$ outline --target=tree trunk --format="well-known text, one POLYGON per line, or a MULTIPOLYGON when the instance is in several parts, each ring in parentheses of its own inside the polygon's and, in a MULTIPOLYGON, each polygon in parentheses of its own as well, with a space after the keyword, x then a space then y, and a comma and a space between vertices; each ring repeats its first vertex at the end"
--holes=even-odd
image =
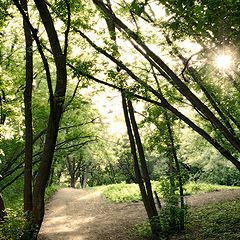
MULTIPOLYGON (((66 90, 67 79, 66 60, 66 47, 63 54, 62 52, 59 40, 53 22, 52 18, 46 4, 45 0, 34 0, 35 4, 38 10, 43 23, 46 30, 51 47, 55 63, 56 69, 56 83, 55 92, 51 99, 50 95, 50 113, 48 121, 46 136, 45 142, 38 173, 37 175, 33 193, 33 214, 35 223, 39 226, 37 227, 40 228, 43 220, 44 212, 44 198, 45 190, 51 171, 51 167, 58 133, 59 125, 60 120, 63 113, 63 108, 66 90)), ((51 89, 49 89, 50 93, 51 95, 51 89)))
POLYGON ((182 211, 180 214, 180 229, 178 230, 183 231, 185 227, 184 224, 184 207, 185 209, 184 201, 183 182, 182 183, 181 171, 179 161, 178 159, 175 145, 174 140, 173 132, 171 124, 168 113, 164 109, 164 118, 165 118, 168 131, 169 138, 170 142, 171 156, 174 160, 176 169, 177 177, 179 185, 180 201, 180 206, 182 210, 182 211))
POLYGON ((134 169, 136 177, 139 187, 143 201, 149 220, 153 236, 153 239, 158 239, 158 238, 160 234, 160 225, 158 221, 155 221, 158 219, 154 219, 154 217, 158 217, 158 215, 154 215, 154 212, 147 193, 144 183, 141 173, 138 161, 137 154, 134 137, 132 130, 131 124, 128 113, 128 108, 126 99, 122 93, 122 103, 124 115, 128 133, 131 148, 132 158, 133 156, 134 169))
POLYGON ((4 213, 5 209, 4 202, 2 197, 0 193, 0 225, 3 220, 4 220, 5 212, 4 213))
MULTIPOLYGON (((26 61, 26 84, 24 94, 25 128, 25 144, 24 177, 24 212, 32 212, 32 161, 33 143, 32 120, 32 94, 33 72, 33 57, 32 46, 33 42, 31 32, 28 25, 24 19, 23 21, 24 30, 25 36, 25 42, 26 46, 25 47, 26 51, 25 55, 26 61)), ((27 0, 21 0, 22 8, 28 13, 27 0)))
POLYGON ((71 176, 70 179, 70 184, 71 188, 75 188, 76 183, 75 176, 71 176))
POLYGON ((88 174, 88 167, 86 167, 83 175, 82 187, 83 189, 86 188, 87 184, 88 174))
MULTIPOLYGON (((25 124, 25 147, 24 170, 24 192, 23 196, 24 200, 24 211, 26 214, 26 219, 27 221, 24 228, 23 235, 21 236, 21 240, 26 240, 30 238, 33 239, 35 234, 35 232, 32 227, 32 210, 33 206, 32 191, 32 164, 33 144, 33 140, 32 117, 32 94, 33 72, 33 53, 32 49, 33 45, 33 41, 31 31, 26 21, 23 19, 23 25, 25 37, 25 45, 26 75, 24 95, 24 102, 25 124)), ((27 0, 20 0, 22 7, 28 16, 28 7, 27 0)))
POLYGON ((41 157, 41 161, 34 188, 33 195, 33 210, 34 220, 35 222, 38 226, 40 228, 43 219, 44 213, 44 198, 45 190, 51 171, 51 166, 53 158, 56 141, 57 137, 60 118, 57 118, 56 114, 54 114, 51 110, 51 112, 48 123, 48 128, 43 153, 41 157))
POLYGON ((133 129, 134 134, 138 150, 141 167, 145 184, 146 184, 146 188, 150 204, 150 205, 152 209, 153 217, 158 216, 157 210, 155 205, 153 195, 150 178, 149 175, 148 168, 146 163, 145 156, 139 133, 137 124, 135 119, 133 105, 132 107, 132 103, 129 99, 128 101, 128 108, 131 122, 133 129))

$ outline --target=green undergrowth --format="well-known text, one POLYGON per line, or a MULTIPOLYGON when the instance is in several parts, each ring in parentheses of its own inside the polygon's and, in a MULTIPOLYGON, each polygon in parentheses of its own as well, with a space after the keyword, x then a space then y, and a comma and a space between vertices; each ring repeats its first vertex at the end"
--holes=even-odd
MULTIPOLYGON (((188 209, 186 228, 183 234, 170 235, 167 239, 172 240, 214 240, 230 240, 228 239, 239 240, 240 238, 240 199, 232 201, 227 201, 219 203, 210 204, 206 206, 193 208, 188 209)), ((150 226, 148 222, 143 223, 135 226, 135 230, 139 236, 143 237, 147 239, 151 239, 151 231, 150 226)))
POLYGON ((191 239, 200 240, 208 240, 212 239, 225 240, 233 239, 235 240, 240 239, 240 199, 237 200, 211 204, 203 207, 189 209, 188 214, 188 222, 187 222, 185 234, 181 236, 174 236, 170 239, 180 239, 193 240, 191 239))
MULTIPOLYGON (((103 191, 103 195, 106 199, 110 201, 119 203, 120 202, 133 202, 140 201, 141 197, 138 185, 136 184, 129 184, 122 183, 118 184, 114 184, 98 188, 98 189, 103 191)), ((192 194, 208 192, 217 191, 224 189, 231 189, 236 188, 238 187, 225 186, 205 183, 201 183, 189 182, 184 187, 184 191, 185 195, 192 195, 192 194)), ((161 182, 157 181, 152 181, 152 187, 153 191, 156 191, 160 199, 162 197, 161 188, 161 182)))
MULTIPOLYGON (((18 240, 21 238, 24 228, 28 223, 26 220, 23 210, 23 202, 22 189, 18 186, 13 184, 12 186, 5 190, 3 195, 4 201, 6 207, 5 212, 6 210, 6 215, 4 223, 0 224, 0 240, 18 240)), ((45 194, 45 200, 48 201, 59 188, 58 186, 51 186, 46 189, 45 194)))
POLYGON ((49 201, 52 197, 56 191, 58 191, 61 187, 56 185, 52 185, 48 187, 47 187, 45 191, 45 201, 49 201))

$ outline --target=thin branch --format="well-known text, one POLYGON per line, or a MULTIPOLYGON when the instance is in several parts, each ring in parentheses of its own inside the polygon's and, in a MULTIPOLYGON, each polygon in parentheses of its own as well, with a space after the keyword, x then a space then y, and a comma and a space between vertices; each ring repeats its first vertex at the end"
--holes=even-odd
MULTIPOLYGON (((78 124, 74 125, 60 127, 59 130, 63 130, 79 127, 85 125, 92 124, 90 123, 95 123, 95 120, 100 119, 100 117, 97 117, 88 122, 78 124)), ((101 122, 96 122, 99 123, 101 122)))
POLYGON ((93 140, 89 140, 82 143, 74 144, 73 144, 69 146, 56 148, 56 151, 62 150, 66 150, 69 149, 74 148, 75 150, 76 151, 83 147, 84 146, 88 143, 93 142, 98 140, 96 139, 91 139, 93 140))
POLYGON ((80 82, 80 78, 78 78, 78 81, 74 90, 73 95, 72 95, 70 100, 66 103, 63 111, 65 112, 70 104, 71 104, 74 99, 74 98, 76 95, 80 82))
POLYGON ((65 0, 65 3, 67 7, 67 27, 65 33, 65 37, 64 50, 64 54, 66 58, 67 55, 68 41, 69 31, 70 33, 71 17, 71 11, 70 7, 69 0, 65 0))

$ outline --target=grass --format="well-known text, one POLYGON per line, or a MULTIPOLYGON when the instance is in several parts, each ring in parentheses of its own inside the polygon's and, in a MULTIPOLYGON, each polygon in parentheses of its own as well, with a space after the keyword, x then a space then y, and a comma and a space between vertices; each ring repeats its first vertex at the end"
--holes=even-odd
MULTIPOLYGON (((190 209, 188 211, 185 233, 183 234, 170 235, 168 239, 171 240, 230 240, 228 239, 239 240, 240 238, 240 199, 237 200, 211 204, 207 205, 207 206, 190 209)), ((135 230, 139 236, 141 236, 147 239, 151 239, 151 231, 149 223, 145 222, 146 223, 140 224, 135 226, 135 230)))
POLYGON ((192 239, 199 240, 208 240, 212 239, 225 240, 233 239, 235 240, 240 239, 240 199, 232 201, 228 201, 220 203, 210 204, 206 206, 197 208, 190 209, 188 213, 188 222, 186 226, 186 233, 180 236, 172 236, 171 240, 172 239, 179 239, 192 240, 192 239))
MULTIPOLYGON (((110 201, 119 203, 120 202, 133 202, 140 201, 141 197, 138 185, 136 184, 129 184, 121 183, 119 184, 115 184, 102 187, 101 187, 97 189, 102 189, 104 197, 110 201)), ((236 187, 225 186, 205 183, 200 183, 188 182, 184 187, 185 191, 185 195, 192 195, 192 194, 208 192, 217 191, 224 189, 227 189, 238 188, 236 187)), ((161 183, 157 181, 153 181, 152 186, 153 190, 157 192, 159 197, 162 197, 161 188, 161 183)))
POLYGON ((225 189, 235 189, 240 187, 232 186, 228 186, 212 184, 205 183, 201 183, 189 182, 184 187, 184 194, 187 195, 192 195, 198 193, 203 193, 217 191, 225 189))

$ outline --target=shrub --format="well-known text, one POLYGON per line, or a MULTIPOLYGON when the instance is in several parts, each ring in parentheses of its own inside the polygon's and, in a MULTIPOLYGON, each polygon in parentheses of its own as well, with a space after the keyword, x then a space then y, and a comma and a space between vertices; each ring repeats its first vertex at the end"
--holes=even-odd
POLYGON ((15 210, 7 208, 6 211, 6 215, 2 224, 0 224, 0 239, 3 240, 19 240, 23 233, 26 222, 25 217, 21 209, 17 209, 15 210))

